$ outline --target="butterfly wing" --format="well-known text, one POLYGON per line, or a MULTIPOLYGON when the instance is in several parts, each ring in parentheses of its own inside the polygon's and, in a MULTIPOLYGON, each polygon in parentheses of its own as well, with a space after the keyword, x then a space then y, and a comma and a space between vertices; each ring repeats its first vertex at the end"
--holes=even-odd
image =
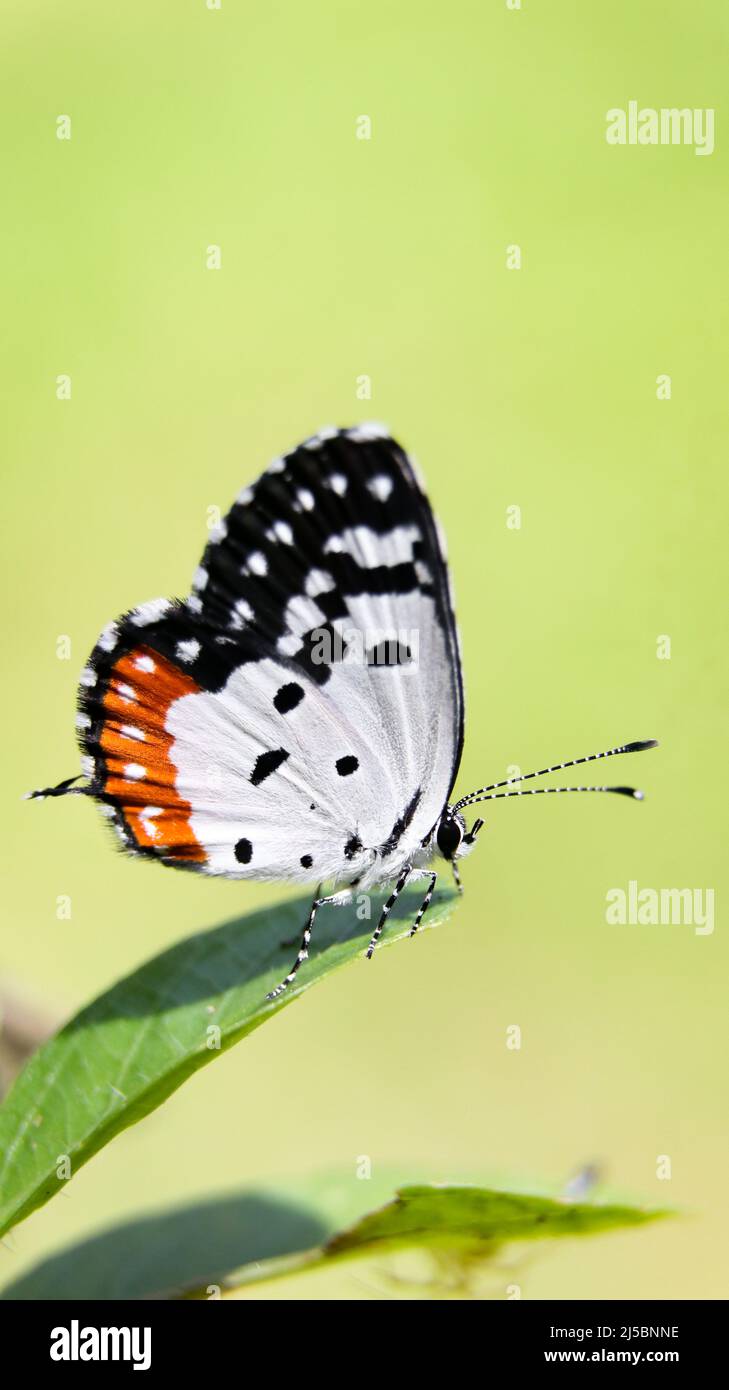
POLYGON ((432 512, 409 458, 380 426, 360 426, 353 430, 325 430, 273 464, 252 487, 245 489, 210 539, 187 601, 146 603, 105 629, 82 677, 79 716, 86 773, 129 850, 211 873, 298 881, 388 878, 409 847, 418 846, 442 811, 457 772, 463 738, 463 701, 459 655, 446 566, 432 512))

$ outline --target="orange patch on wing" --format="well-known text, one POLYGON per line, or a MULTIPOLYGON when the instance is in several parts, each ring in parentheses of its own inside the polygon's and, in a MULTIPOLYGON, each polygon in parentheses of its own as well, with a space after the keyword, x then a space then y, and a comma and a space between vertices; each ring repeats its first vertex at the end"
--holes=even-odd
POLYGON ((175 783, 177 769, 169 756, 173 740, 166 728, 167 714, 172 704, 183 696, 199 693, 201 688, 190 676, 152 649, 141 646, 118 660, 113 667, 103 703, 107 717, 100 738, 107 769, 103 790, 120 805, 132 836, 140 847, 170 848, 176 857, 186 861, 204 862, 206 856, 190 825, 191 804, 179 796, 175 783), (137 776, 130 775, 129 768, 140 769, 137 776))

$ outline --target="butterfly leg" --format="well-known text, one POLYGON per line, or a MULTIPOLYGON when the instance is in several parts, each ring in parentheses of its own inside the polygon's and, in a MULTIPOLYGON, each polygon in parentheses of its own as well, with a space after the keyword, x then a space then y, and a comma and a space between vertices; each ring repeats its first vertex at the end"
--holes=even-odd
POLYGON ((308 957, 308 949, 311 938, 315 918, 318 910, 322 905, 333 904, 344 904, 351 898, 349 890, 341 893, 323 897, 316 896, 313 901, 307 922, 303 934, 300 949, 288 975, 271 991, 266 996, 267 1000, 272 1000, 278 997, 294 979, 299 968, 308 957))
POLYGON ((367 959, 371 958, 390 912, 403 888, 412 869, 411 865, 407 864, 401 874, 394 889, 382 909, 380 917, 366 952, 367 959))
POLYGON ((32 791, 25 794, 23 799, 44 799, 47 797, 56 797, 74 793, 79 794, 84 794, 88 791, 87 787, 74 787, 73 783, 79 781, 82 774, 78 774, 63 781, 56 786, 32 791))
POLYGON ((464 889, 456 861, 451 859, 451 865, 454 881, 459 894, 463 894, 464 889))
POLYGON ((430 904, 433 894, 437 877, 437 872, 430 872, 430 883, 424 899, 418 912, 410 932, 411 938, 416 932, 422 919, 430 904))

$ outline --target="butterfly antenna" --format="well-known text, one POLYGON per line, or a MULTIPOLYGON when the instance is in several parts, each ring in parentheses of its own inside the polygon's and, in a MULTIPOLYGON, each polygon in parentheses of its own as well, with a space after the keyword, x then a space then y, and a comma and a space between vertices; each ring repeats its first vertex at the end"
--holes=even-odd
POLYGON ((88 790, 87 786, 77 787, 72 784, 79 781, 82 773, 61 782, 54 787, 45 788, 31 791, 24 794, 22 799, 43 799, 47 797, 56 797, 68 794, 86 794, 88 790))
POLYGON ((567 768, 618 755, 642 751, 658 746, 658 740, 632 741, 625 745, 553 765, 528 774, 524 774, 482 787, 460 799, 452 809, 456 811, 480 801, 532 794, 554 794, 564 792, 608 792, 631 797, 638 800, 643 800, 643 792, 635 788, 624 786, 591 786, 557 787, 534 789, 521 789, 503 792, 499 789, 567 768))

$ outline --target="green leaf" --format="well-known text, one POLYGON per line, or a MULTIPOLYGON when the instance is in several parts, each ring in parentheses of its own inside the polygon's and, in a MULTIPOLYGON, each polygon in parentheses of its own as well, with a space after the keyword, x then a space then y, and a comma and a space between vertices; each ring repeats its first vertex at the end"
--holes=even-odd
POLYGON ((576 1204, 545 1198, 469 1186, 412 1185, 401 1188, 384 1207, 360 1218, 352 1227, 330 1237, 318 1250, 304 1251, 240 1268, 220 1281, 228 1291, 269 1279, 329 1266, 338 1260, 390 1255, 403 1250, 423 1250, 437 1257, 451 1256, 452 1267, 467 1275, 470 1268, 489 1262, 506 1243, 572 1236, 586 1236, 649 1222, 669 1215, 666 1211, 642 1209, 620 1205, 576 1204))
POLYGON ((574 1204, 468 1186, 406 1186, 380 1209, 363 1215, 344 1231, 334 1212, 349 1208, 350 1216, 364 1211, 367 1184, 330 1175, 324 1180, 309 1179, 297 1184, 297 1193, 275 1190, 234 1194, 124 1223, 51 1256, 3 1290, 1 1300, 88 1299, 116 1300, 192 1293, 204 1298, 211 1283, 226 1291, 335 1264, 342 1259, 385 1257, 403 1249, 418 1249, 439 1257, 451 1255, 450 1273, 486 1267, 505 1243, 566 1236, 582 1236, 644 1223, 667 1213, 614 1205, 574 1204))
POLYGON ((627 1206, 567 1203, 545 1198, 464 1186, 418 1186, 403 1187, 385 1207, 364 1217, 348 1230, 328 1240, 324 1252, 328 1258, 425 1245, 458 1247, 491 1246, 509 1241, 585 1235, 616 1228, 641 1224, 666 1214, 627 1206))
MULTIPOLYGON (((69 1177, 61 1159, 69 1159, 71 1176, 115 1135, 156 1108, 192 1074, 291 1003, 334 970, 360 956, 369 940, 380 902, 372 902, 372 921, 359 921, 354 907, 323 908, 318 915, 309 957, 286 992, 275 1001, 266 1001, 266 993, 285 975, 296 952, 311 901, 307 897, 258 912, 189 938, 143 965, 88 1006, 34 1056, 15 1082, 0 1111, 0 1235, 51 1198, 69 1177), (217 1026, 220 1038, 208 1030, 217 1026)), ((383 939, 387 945, 406 936, 423 894, 403 893, 383 939)), ((447 918, 455 896, 451 889, 437 893, 422 927, 434 928, 447 918)))
POLYGON ((1 1299, 41 1300, 62 1297, 73 1299, 132 1299, 184 1290, 218 1282, 244 1264, 253 1266, 286 1256, 299 1258, 304 1251, 317 1250, 332 1236, 365 1214, 375 1203, 387 1201, 412 1165, 405 1169, 378 1165, 377 1172, 366 1182, 357 1180, 350 1171, 334 1170, 302 1175, 294 1183, 267 1183, 265 1188, 230 1193, 134 1218, 98 1232, 49 1256, 2 1290, 1 1299))
POLYGON ((268 1193, 250 1192, 193 1204, 129 1221, 64 1249, 39 1263, 0 1292, 0 1300, 125 1300, 174 1295, 190 1288, 216 1283, 240 1265, 273 1260, 317 1245, 329 1235, 329 1229, 316 1212, 268 1193))

